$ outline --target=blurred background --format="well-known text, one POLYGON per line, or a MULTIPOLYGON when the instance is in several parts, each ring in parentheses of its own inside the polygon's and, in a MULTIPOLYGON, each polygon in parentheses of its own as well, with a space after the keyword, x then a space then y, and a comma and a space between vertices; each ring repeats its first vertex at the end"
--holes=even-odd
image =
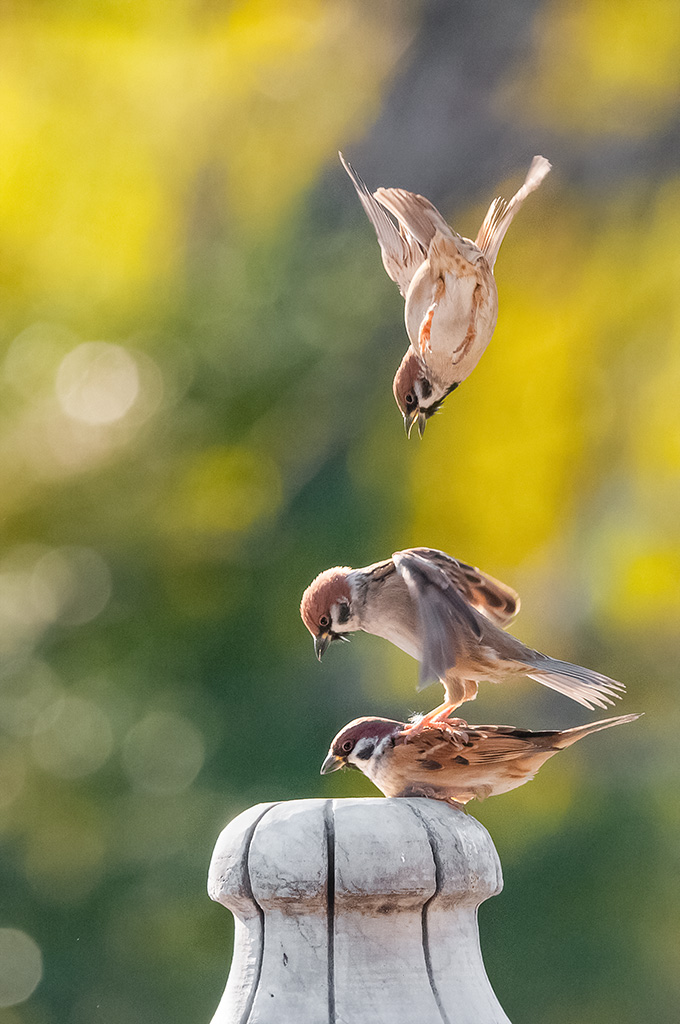
MULTIPOLYGON (((592 738, 548 764, 534 783, 471 810, 490 829, 504 864, 505 892, 481 909, 483 949, 493 986, 512 1021, 592 1024, 675 1023, 680 990, 678 683, 680 588, 680 7, 672 0, 457 0, 173 0, 5 0, 0 6, 0 1024, 207 1024, 222 993, 229 960, 231 916, 205 896, 205 876, 215 837, 228 819, 255 802, 374 792, 357 772, 320 779, 318 770, 334 732, 361 713, 400 717, 436 705, 440 690, 415 694, 416 664, 384 642, 362 634, 318 664, 297 610, 302 590, 318 571, 333 564, 365 565, 412 544, 440 547, 513 584, 524 601, 514 632, 527 643, 626 681, 623 711, 645 711, 641 722, 592 738), (474 237, 491 198, 517 189, 535 152, 549 156, 555 169, 511 226, 496 267, 501 309, 495 338, 476 371, 428 427, 424 441, 406 441, 390 383, 406 345, 402 299, 383 271, 373 232, 337 159, 341 147, 371 186, 397 185, 427 194, 461 233, 474 237)), ((467 718, 535 728, 567 727, 595 716, 528 680, 513 687, 483 689, 467 718)))

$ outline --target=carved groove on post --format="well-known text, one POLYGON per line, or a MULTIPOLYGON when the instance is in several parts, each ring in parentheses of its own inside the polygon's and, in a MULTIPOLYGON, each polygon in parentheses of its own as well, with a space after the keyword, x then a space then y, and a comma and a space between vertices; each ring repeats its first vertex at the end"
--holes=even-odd
POLYGON ((327 800, 324 809, 324 816, 327 857, 327 964, 328 986, 328 1016, 329 1024, 336 1024, 335 999, 334 941, 335 935, 334 921, 335 909, 335 821, 333 800, 327 800))
MULTIPOLYGON (((263 810, 247 831, 244 843, 243 872, 243 888, 247 895, 252 901, 260 920, 261 929, 264 937, 264 912, 254 897, 252 889, 249 866, 250 849, 258 825, 264 817, 276 804, 271 804, 263 810)), ((241 1024, 247 1024, 259 985, 261 976, 264 953, 264 942, 261 942, 258 952, 258 960, 252 985, 242 1017, 241 1024)))
POLYGON ((428 978, 436 1004, 444 1024, 451 1024, 442 1002, 435 979, 430 952, 428 925, 428 913, 431 903, 441 891, 442 877, 442 866, 434 835, 428 823, 416 807, 412 805, 411 809, 416 818, 420 820, 426 832, 433 860, 435 872, 435 891, 422 907, 422 940, 425 964, 428 978))

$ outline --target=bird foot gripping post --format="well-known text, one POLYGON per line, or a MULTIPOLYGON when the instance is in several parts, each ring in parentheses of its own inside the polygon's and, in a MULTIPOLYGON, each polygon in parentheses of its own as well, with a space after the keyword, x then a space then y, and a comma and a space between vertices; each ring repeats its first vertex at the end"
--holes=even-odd
POLYGON ((479 943, 476 907, 502 889, 501 865, 489 834, 477 820, 441 802, 423 798, 311 800, 256 805, 238 816, 220 833, 210 866, 208 888, 211 898, 231 909, 235 919, 234 953, 227 985, 211 1024, 472 1024, 509 1024, 485 973, 479 943))

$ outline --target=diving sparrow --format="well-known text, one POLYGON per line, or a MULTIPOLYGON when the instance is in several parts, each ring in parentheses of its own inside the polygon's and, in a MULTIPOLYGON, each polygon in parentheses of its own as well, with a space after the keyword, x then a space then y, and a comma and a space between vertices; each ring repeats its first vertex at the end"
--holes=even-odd
POLYGON ((378 188, 373 194, 340 152, 340 159, 376 232, 386 273, 398 286, 405 301, 405 319, 410 345, 394 378, 393 389, 408 435, 416 421, 421 438, 428 418, 439 409, 444 399, 473 371, 491 339, 497 320, 498 298, 493 269, 503 237, 525 198, 539 186, 552 166, 543 156, 533 158, 524 183, 509 202, 499 197, 493 200, 474 242, 456 233, 427 198, 398 188, 378 188))

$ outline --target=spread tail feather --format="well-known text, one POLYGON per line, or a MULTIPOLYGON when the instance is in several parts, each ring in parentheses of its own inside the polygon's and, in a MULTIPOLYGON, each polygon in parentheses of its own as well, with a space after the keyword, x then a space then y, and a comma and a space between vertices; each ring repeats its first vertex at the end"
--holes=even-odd
POLYGON ((641 717, 641 713, 619 716, 562 731, 552 745, 560 749, 567 747, 591 733, 603 730, 621 724, 631 722, 641 717))
POLYGON ((494 266, 501 244, 511 222, 528 195, 535 191, 551 169, 551 165, 547 159, 541 156, 535 156, 530 166, 523 184, 509 202, 500 197, 493 200, 485 217, 476 239, 476 244, 484 253, 491 268, 494 266))
POLYGON ((614 703, 613 698, 620 699, 626 686, 606 676, 583 667, 544 656, 540 656, 547 667, 541 670, 536 666, 527 667, 526 674, 531 678, 554 690, 563 694, 591 710, 596 706, 604 708, 614 703))

